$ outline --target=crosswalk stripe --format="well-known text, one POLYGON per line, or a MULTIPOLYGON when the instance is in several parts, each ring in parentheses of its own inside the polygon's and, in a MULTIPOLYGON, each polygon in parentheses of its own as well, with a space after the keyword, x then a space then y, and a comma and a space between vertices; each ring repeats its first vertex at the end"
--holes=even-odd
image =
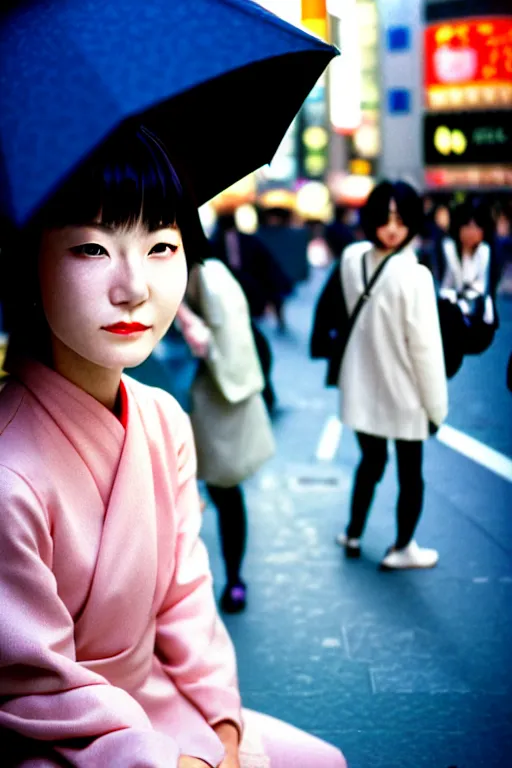
MULTIPOLYGON (((443 425, 437 434, 437 439, 443 444, 491 471, 512 484, 512 459, 482 443, 469 435, 448 425, 443 425)), ((329 416, 325 422, 316 451, 316 457, 318 461, 332 461, 335 457, 341 440, 343 429, 342 424, 336 416, 329 416)))
POLYGON ((342 422, 336 417, 331 415, 327 420, 324 426, 316 451, 316 458, 320 461, 332 461, 336 455, 342 434, 342 422))
POLYGON ((464 433, 448 425, 443 425, 440 429, 437 435, 438 440, 447 446, 493 472, 509 482, 512 482, 512 460, 506 456, 464 433))

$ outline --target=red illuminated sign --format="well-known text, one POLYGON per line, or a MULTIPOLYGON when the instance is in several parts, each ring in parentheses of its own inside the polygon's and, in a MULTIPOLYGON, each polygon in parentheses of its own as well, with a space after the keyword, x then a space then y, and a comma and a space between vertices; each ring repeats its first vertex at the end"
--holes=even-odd
POLYGON ((450 21, 428 26, 425 32, 425 73, 426 107, 433 110, 460 110, 490 108, 509 108, 512 104, 512 17, 490 17, 450 21))
POLYGON ((501 164, 494 166, 471 166, 447 167, 440 166, 426 168, 425 173, 425 185, 429 190, 452 189, 509 189, 512 185, 512 166, 506 166, 501 164))

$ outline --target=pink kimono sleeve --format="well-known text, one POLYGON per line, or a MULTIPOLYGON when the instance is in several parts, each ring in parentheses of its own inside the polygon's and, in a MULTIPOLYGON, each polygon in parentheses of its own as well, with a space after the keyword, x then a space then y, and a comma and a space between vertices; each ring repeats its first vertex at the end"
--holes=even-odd
POLYGON ((241 704, 238 686, 235 652, 227 631, 218 614, 212 587, 212 579, 206 547, 199 537, 202 520, 196 478, 196 458, 193 436, 188 417, 183 416, 182 438, 178 444, 178 489, 177 504, 178 528, 175 570, 163 605, 158 616, 157 631, 157 652, 167 672, 183 695, 193 703, 211 726, 225 720, 232 721, 242 733, 241 704))
MULTIPOLYGON (((31 754, 37 753, 39 743, 45 756, 54 749, 56 764, 62 755, 78 768, 97 768, 103 766, 130 768, 169 768, 178 765, 179 749, 174 740, 154 731, 148 718, 138 703, 125 691, 110 684, 101 676, 81 666, 75 659, 73 620, 59 596, 52 569, 52 542, 49 523, 44 506, 26 481, 11 470, 0 465, 0 602, 2 615, 0 625, 0 730, 3 744, 10 733, 14 744, 26 744, 31 754)), ((24 764, 21 755, 17 764, 24 764)))

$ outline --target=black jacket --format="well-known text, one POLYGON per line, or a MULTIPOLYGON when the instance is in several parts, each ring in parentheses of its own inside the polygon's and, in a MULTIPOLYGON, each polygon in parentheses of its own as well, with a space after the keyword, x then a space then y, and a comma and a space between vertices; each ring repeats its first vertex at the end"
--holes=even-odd
POLYGON ((256 318, 261 317, 269 304, 277 305, 288 290, 288 282, 282 272, 271 253, 257 236, 244 233, 237 232, 241 263, 240 268, 234 269, 229 263, 226 249, 224 232, 218 228, 214 233, 210 242, 212 251, 211 255, 220 260, 227 266, 236 278, 244 291, 249 305, 251 317, 256 318))
POLYGON ((343 332, 347 325, 348 317, 341 284, 340 263, 337 259, 321 292, 315 308, 312 331, 310 339, 310 356, 314 359, 328 359, 328 368, 326 382, 326 386, 337 386, 343 352, 343 345, 341 341, 343 332))

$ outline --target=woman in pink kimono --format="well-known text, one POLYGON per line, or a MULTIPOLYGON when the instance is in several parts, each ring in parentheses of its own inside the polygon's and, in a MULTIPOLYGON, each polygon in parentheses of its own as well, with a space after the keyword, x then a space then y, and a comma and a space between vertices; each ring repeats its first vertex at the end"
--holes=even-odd
POLYGON ((136 366, 146 358, 171 325, 186 288, 187 265, 200 255, 203 237, 196 211, 157 138, 143 128, 112 140, 67 183, 24 232, 13 235, 2 255, 8 254, 6 309, 11 333, 7 365, 11 378, 0 394, 0 732, 2 766, 118 768, 342 768, 346 764, 338 749, 269 717, 241 710, 234 650, 216 610, 207 556, 199 535, 201 520, 195 474, 195 454, 189 421, 171 396, 121 375, 124 368, 136 366))

